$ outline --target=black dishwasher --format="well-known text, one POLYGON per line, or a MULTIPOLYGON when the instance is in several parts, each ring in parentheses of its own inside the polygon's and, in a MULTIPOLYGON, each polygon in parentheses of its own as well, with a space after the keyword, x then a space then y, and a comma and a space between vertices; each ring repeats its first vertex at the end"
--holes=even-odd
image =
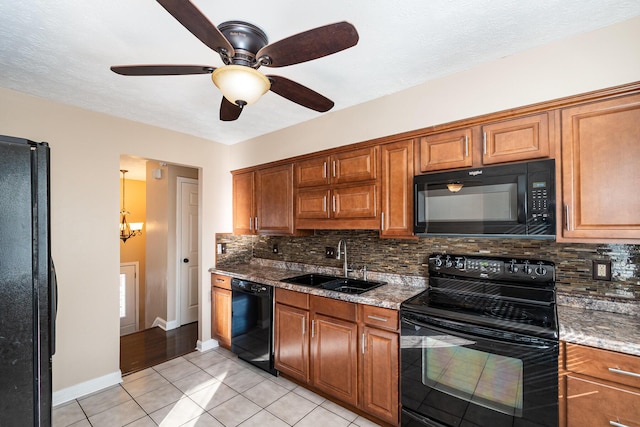
POLYGON ((231 280, 232 297, 231 350, 240 358, 274 375, 278 376, 278 371, 274 369, 273 352, 273 287, 255 282, 234 278, 231 280))

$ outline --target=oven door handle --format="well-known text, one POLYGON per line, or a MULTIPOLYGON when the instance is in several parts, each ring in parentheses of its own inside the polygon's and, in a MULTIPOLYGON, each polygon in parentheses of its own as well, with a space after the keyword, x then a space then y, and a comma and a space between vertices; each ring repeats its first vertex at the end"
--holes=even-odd
POLYGON ((461 324, 459 323, 437 318, 432 318, 439 322, 444 323, 448 323, 457 327, 453 328, 448 328, 444 326, 431 324, 428 320, 431 317, 421 316, 427 321, 423 322, 418 321, 402 316, 402 321, 412 325, 425 328, 447 334, 452 334, 458 337, 472 341, 476 341, 480 339, 494 343, 514 345, 527 348, 542 350, 553 350, 558 348, 558 342, 508 332, 514 337, 519 336, 523 338, 522 340, 497 339, 489 334, 480 332, 487 329, 481 327, 461 324))

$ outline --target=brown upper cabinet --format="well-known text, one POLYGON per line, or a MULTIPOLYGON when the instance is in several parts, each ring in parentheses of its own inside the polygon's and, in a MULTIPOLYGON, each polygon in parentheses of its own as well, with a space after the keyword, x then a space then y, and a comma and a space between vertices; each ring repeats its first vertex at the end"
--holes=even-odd
POLYGON ((413 237, 413 187, 414 165, 414 140, 410 139, 382 145, 380 148, 381 152, 381 214, 380 237, 400 238, 405 237, 413 237))
POLYGON ((374 146, 298 161, 295 165, 296 206, 295 217, 297 226, 302 229, 337 229, 341 228, 378 229, 379 205, 378 147, 374 146))
POLYGON ((640 94, 580 105, 562 110, 562 203, 558 208, 558 218, 564 218, 563 230, 558 233, 558 240, 573 241, 588 241, 593 238, 598 241, 640 239, 640 193, 638 186, 640 179, 640 94))
POLYGON ((297 188, 320 186, 332 184, 336 184, 349 183, 376 179, 377 174, 376 153, 375 147, 368 147, 368 148, 352 150, 296 162, 295 169, 295 180, 297 188))
POLYGON ((551 138, 548 112, 510 119, 476 126, 452 130, 425 136, 420 139, 420 172, 428 172, 509 162, 549 157, 551 153, 551 138))
POLYGON ((233 173, 233 230, 235 234, 291 235, 295 232, 293 212, 293 163, 284 165, 264 168, 249 172, 233 173))

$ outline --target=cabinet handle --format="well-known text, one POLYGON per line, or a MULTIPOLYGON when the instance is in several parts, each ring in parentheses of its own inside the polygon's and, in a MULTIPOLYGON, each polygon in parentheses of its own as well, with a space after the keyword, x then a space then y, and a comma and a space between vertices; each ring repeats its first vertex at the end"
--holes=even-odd
POLYGON ((223 282, 226 280, 218 278, 217 277, 216 282, 223 282))
POLYGON ((640 374, 635 372, 627 371, 616 368, 608 368, 608 369, 610 372, 624 375, 640 378, 640 374))
POLYGON ((387 322, 388 320, 388 318, 381 317, 373 315, 368 315, 367 317, 370 319, 378 321, 387 322))
POLYGON ((465 135, 465 157, 468 157, 469 155, 469 150, 468 135, 465 135))
POLYGON ((570 221, 569 210, 569 206, 567 203, 565 206, 565 227, 566 231, 570 231, 570 221))
POLYGON ((628 427, 627 425, 613 421, 610 420, 609 423, 611 426, 618 427, 628 427))
POLYGON ((366 334, 362 333, 361 344, 361 348, 362 354, 365 354, 365 347, 366 349, 365 340, 365 335, 366 334))
POLYGON ((487 155, 487 136, 485 131, 483 134, 483 154, 487 155))
POLYGON ((335 179, 336 175, 336 162, 335 159, 332 163, 333 175, 332 175, 335 179))
POLYGON ((325 196, 327 195, 323 196, 323 212, 326 212, 327 210, 327 196, 325 196))
POLYGON ((249 222, 249 227, 250 231, 253 231, 253 217, 250 217, 249 222))
POLYGON ((380 230, 383 231, 384 231, 384 212, 381 212, 381 223, 380 230))
POLYGON ((304 316, 301 320, 302 326, 302 335, 304 336, 306 333, 306 324, 304 316))
POLYGON ((256 215, 255 220, 255 230, 257 231, 259 230, 258 223, 258 218, 256 215))
POLYGON ((334 214, 336 211, 336 197, 337 196, 333 195, 332 200, 332 207, 334 214))
POLYGON ((327 179, 327 163, 326 160, 323 164, 323 178, 327 179))
POLYGON ((311 337, 313 338, 315 335, 315 320, 312 320, 312 322, 311 327, 312 325, 311 332, 311 337))

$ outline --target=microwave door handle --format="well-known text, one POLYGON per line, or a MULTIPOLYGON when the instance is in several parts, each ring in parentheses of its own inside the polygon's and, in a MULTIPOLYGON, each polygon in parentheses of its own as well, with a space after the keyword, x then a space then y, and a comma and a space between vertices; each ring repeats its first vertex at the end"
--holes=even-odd
POLYGON ((527 184, 527 180, 525 175, 521 175, 517 177, 517 191, 518 195, 517 200, 517 222, 520 224, 526 224, 526 213, 527 209, 526 208, 529 203, 528 197, 527 184))

